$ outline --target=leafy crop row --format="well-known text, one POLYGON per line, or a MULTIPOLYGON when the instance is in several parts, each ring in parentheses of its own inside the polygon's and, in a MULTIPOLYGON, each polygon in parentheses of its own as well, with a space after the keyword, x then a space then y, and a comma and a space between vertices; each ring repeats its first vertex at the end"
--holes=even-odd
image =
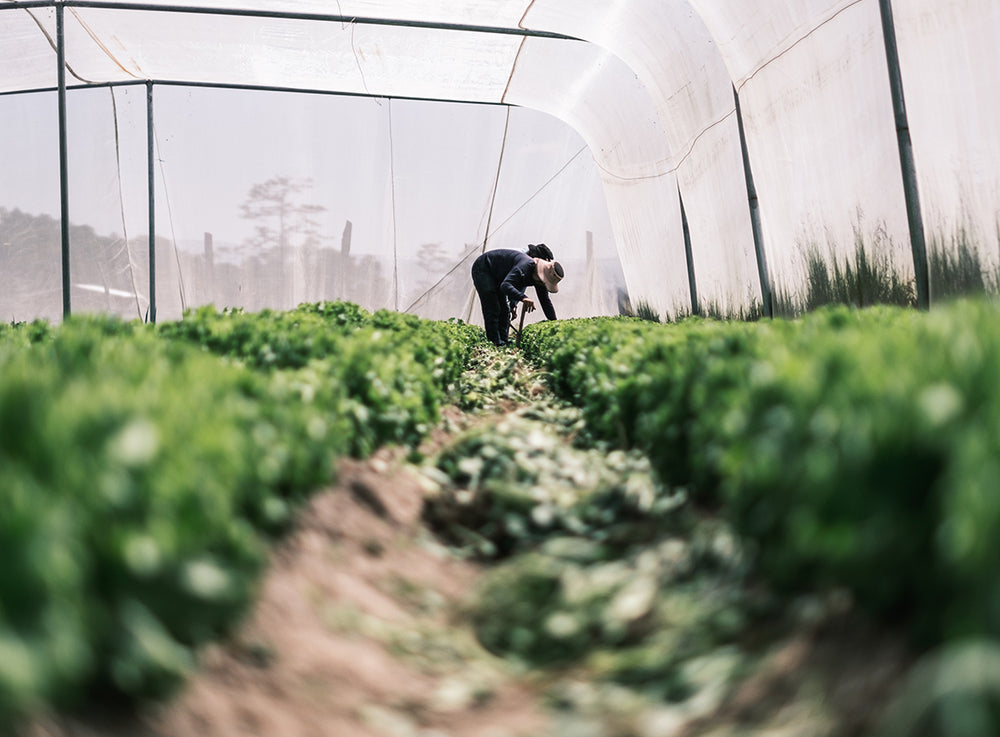
POLYGON ((797 319, 746 324, 690 319, 676 325, 660 325, 632 319, 604 318, 541 323, 525 331, 522 346, 531 358, 551 371, 554 390, 582 407, 591 433, 646 453, 664 482, 687 486, 693 499, 718 507, 755 550, 758 569, 779 586, 793 590, 832 586, 847 587, 863 607, 882 616, 904 618, 915 638, 924 643, 970 634, 1000 635, 1000 537, 1000 309, 987 301, 965 301, 923 313, 901 308, 826 308, 797 319))
POLYGON ((350 430, 342 436, 350 454, 364 456, 386 441, 409 445, 420 439, 437 419, 437 409, 446 388, 456 385, 473 348, 483 332, 458 321, 426 321, 411 315, 384 310, 368 313, 352 303, 324 302, 299 305, 297 309, 285 312, 264 311, 250 314, 235 311, 219 312, 209 306, 190 313, 184 320, 160 325, 159 335, 188 342, 262 372, 295 369, 334 374, 326 377, 346 394, 341 414, 350 421, 350 430))
POLYGON ((71 707, 97 692, 137 699, 163 696, 176 686, 190 668, 197 646, 229 630, 251 601, 265 558, 268 536, 282 529, 298 501, 332 478, 338 455, 365 455, 381 444, 415 442, 436 420, 437 409, 482 333, 459 322, 432 322, 390 313, 367 314, 352 305, 316 304, 287 313, 242 314, 203 309, 178 322, 152 326, 109 319, 74 317, 56 328, 42 322, 0 327, 0 649, 0 725, 45 704, 71 707))

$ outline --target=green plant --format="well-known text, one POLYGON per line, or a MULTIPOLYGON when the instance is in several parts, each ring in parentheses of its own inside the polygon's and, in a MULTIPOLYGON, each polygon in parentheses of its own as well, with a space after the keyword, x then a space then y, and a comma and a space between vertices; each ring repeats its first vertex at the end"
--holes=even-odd
POLYGON ((940 300, 963 296, 984 294, 991 289, 996 290, 996 275, 990 277, 984 267, 979 251, 966 228, 960 226, 949 238, 939 234, 930 236, 928 247, 928 259, 929 281, 933 300, 940 300))
POLYGON ((526 333, 522 348, 551 372, 553 389, 582 408, 592 432, 610 441, 645 451, 664 483, 689 485, 694 500, 716 505, 757 550, 758 567, 773 582, 789 590, 818 586, 847 586, 872 613, 905 618, 914 637, 926 643, 964 634, 1000 635, 1000 613, 992 603, 1000 593, 996 577, 984 561, 1000 553, 990 527, 1000 523, 1000 500, 989 490, 1000 475, 995 458, 1000 457, 1000 398, 994 377, 1000 372, 1000 330, 996 304, 966 299, 925 314, 898 307, 823 307, 798 319, 749 324, 690 320, 670 326, 606 319, 539 324, 526 333))
POLYGON ((164 697, 175 690, 194 666, 197 647, 230 631, 253 599, 269 542, 286 528, 299 504, 332 477, 336 458, 348 453, 366 454, 384 443, 416 443, 437 419, 437 409, 452 390, 482 332, 457 321, 434 322, 388 313, 367 314, 353 305, 322 303, 286 313, 196 310, 180 321, 156 326, 104 317, 74 317, 55 327, 40 323, 0 326, 0 552, 9 563, 0 573, 0 720, 9 724, 37 707, 74 705, 102 690, 134 701, 164 697))
POLYGON ((661 322, 660 316, 658 312, 651 304, 644 300, 640 300, 637 305, 636 310, 636 316, 640 319, 656 323, 661 322))

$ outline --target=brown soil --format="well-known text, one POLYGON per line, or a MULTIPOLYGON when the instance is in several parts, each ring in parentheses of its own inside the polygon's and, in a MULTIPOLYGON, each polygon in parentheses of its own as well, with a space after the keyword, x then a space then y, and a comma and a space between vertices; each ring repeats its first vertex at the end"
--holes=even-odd
MULTIPOLYGON (((98 713, 84 719, 42 718, 28 728, 25 737, 520 737, 693 737, 697 735, 861 735, 869 731, 907 665, 905 653, 888 638, 864 634, 855 627, 824 626, 788 634, 762 662, 760 668, 724 697, 711 716, 679 722, 668 714, 646 718, 644 729, 584 728, 546 707, 545 691, 552 678, 517 670, 481 648, 462 619, 462 608, 480 573, 475 564, 455 558, 427 534, 419 519, 425 487, 396 451, 385 450, 365 461, 343 461, 336 486, 317 495, 301 514, 296 530, 275 550, 254 611, 231 641, 210 647, 203 654, 200 671, 171 703, 128 718, 98 713), (819 702, 825 714, 810 713, 819 702)), ((439 431, 431 444, 444 440, 439 431)))

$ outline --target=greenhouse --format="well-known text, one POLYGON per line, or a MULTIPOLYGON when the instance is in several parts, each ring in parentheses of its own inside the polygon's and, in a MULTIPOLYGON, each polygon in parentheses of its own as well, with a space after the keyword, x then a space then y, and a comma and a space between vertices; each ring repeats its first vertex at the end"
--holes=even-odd
POLYGON ((996 286, 1000 188, 998 10, 990 1, 853 0, 741 5, 707 1, 505 2, 144 2, 7 0, 0 4, 0 126, 4 320, 57 319, 72 311, 99 311, 151 320, 172 318, 197 305, 282 309, 317 299, 349 299, 367 308, 476 320, 468 267, 482 250, 547 242, 570 270, 560 316, 615 315, 644 303, 661 314, 793 315, 823 300, 824 277, 873 271, 871 292, 924 306, 939 296, 996 286))
POLYGON ((986 737, 1000 732, 1000 2, 984 0, 0 0, 0 736, 5 737, 768 737, 986 737), (536 292, 491 288, 483 263, 536 292))

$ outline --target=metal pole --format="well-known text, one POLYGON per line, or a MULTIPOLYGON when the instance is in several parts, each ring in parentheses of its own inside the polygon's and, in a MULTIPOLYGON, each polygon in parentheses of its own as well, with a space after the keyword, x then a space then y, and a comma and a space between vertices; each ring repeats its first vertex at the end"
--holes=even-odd
POLYGON ((700 315, 701 313, 697 291, 690 235, 688 222, 682 196, 678 186, 678 194, 682 224, 682 229, 684 242, 691 302, 692 315, 700 315))
POLYGON ((155 191, 154 164, 155 160, 153 122, 153 81, 147 81, 146 86, 147 98, 147 158, 148 178, 147 182, 148 204, 148 241, 149 263, 149 307, 148 322, 156 324, 156 269, 155 246, 155 191))
POLYGON ((367 25, 471 32, 578 41, 582 39, 557 33, 516 27, 490 26, 415 20, 330 14, 243 8, 170 4, 153 4, 142 2, 124 2, 120 0, 63 0, 67 6, 85 8, 142 11, 151 11, 190 14, 202 14, 292 20, 319 21, 347 25, 367 25))
POLYGON ((68 179, 68 157, 67 132, 64 23, 63 9, 62 4, 56 5, 57 65, 58 130, 59 150, 60 182, 61 244, 63 315, 64 320, 71 315, 70 278, 69 192, 68 179))
POLYGON ((928 266, 925 237, 912 144, 909 131, 891 4, 891 0, 879 0, 882 25, 896 129, 911 245, 916 285, 917 307, 927 310, 930 304, 928 266))
POLYGON ((2 6, 5 8, 10 8, 25 9, 45 7, 52 7, 56 4, 55 0, 7 0, 9 1, 2 6))
MULTIPOLYGON (((519 107, 503 101, 480 101, 472 102, 458 98, 439 98, 422 96, 391 95, 370 93, 348 92, 337 90, 323 90, 314 88, 270 85, 207 82, 192 80, 155 79, 155 84, 160 87, 175 86, 192 88, 249 90, 324 95, 349 98, 354 97, 372 99, 381 101, 390 100, 455 103, 480 106, 519 107)), ((123 87, 147 84, 142 80, 78 84, 67 84, 67 90, 82 89, 92 89, 108 87, 123 87)), ((57 86, 0 91, 0 97, 57 91, 57 86)), ((7 8, 0 0, 0 10, 7 8)))
POLYGON ((733 90, 743 161, 751 220, 762 298, 763 314, 767 317, 773 317, 773 302, 770 281, 764 248, 758 200, 751 169, 738 93, 734 85, 733 90))

